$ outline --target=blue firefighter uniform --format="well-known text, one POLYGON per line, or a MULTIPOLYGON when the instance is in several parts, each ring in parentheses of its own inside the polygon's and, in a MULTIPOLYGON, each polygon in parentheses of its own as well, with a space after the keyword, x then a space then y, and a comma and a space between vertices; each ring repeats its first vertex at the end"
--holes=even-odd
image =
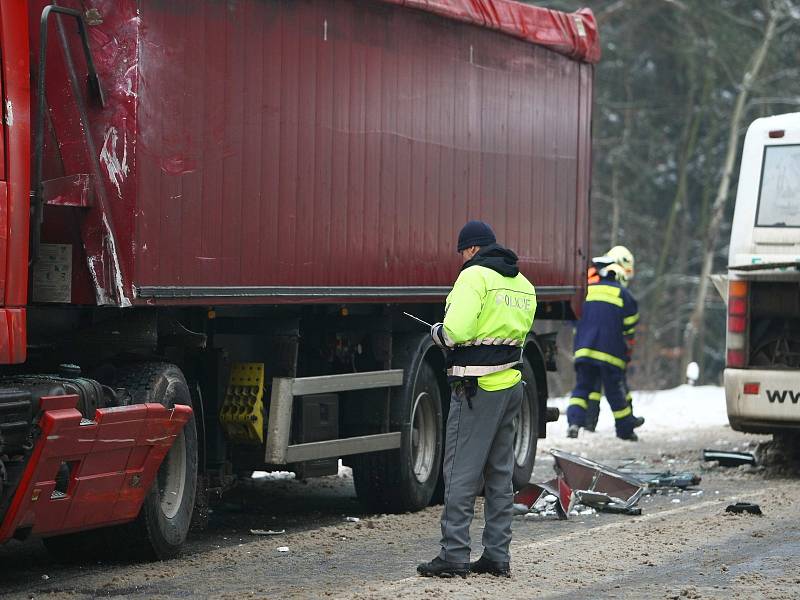
MULTIPOLYGON (((625 317, 623 320, 623 334, 625 338, 627 346, 626 363, 630 362, 633 348, 635 341, 635 333, 639 318, 637 304, 632 295, 628 292, 632 306, 633 314, 625 317)), ((588 395, 588 407, 584 425, 587 430, 594 431, 598 421, 600 410, 600 403, 602 398, 601 389, 601 382, 599 379, 596 383, 597 387, 588 395)), ((627 369, 623 376, 623 383, 625 390, 625 396, 627 404, 632 407, 633 399, 627 381, 627 369)), ((592 267, 595 270, 593 279, 590 272, 589 284, 598 283, 600 280, 597 270, 592 267)))
POLYGON ((590 397, 595 395, 602 384, 615 419, 617 436, 626 439, 636 439, 633 429, 638 424, 626 399, 627 392, 624 375, 628 356, 628 345, 625 335, 632 335, 638 316, 637 305, 631 294, 610 275, 588 286, 582 317, 578 323, 574 342, 575 354, 576 386, 572 394, 567 412, 569 426, 584 427, 590 397))

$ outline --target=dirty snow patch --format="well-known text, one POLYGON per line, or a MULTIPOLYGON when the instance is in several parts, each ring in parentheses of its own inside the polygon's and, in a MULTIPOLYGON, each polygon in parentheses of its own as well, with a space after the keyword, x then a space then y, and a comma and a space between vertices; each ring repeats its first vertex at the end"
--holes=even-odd
POLYGON ((254 471, 251 476, 252 479, 271 481, 286 481, 295 479, 295 473, 286 471, 275 471, 271 472, 261 471, 254 471))

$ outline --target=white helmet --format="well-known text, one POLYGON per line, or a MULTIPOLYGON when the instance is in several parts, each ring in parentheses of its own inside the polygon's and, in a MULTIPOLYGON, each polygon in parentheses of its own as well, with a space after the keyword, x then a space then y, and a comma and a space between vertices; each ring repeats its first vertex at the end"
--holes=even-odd
POLYGON ((628 283, 628 278, 625 269, 620 265, 616 263, 613 263, 604 270, 608 273, 614 272, 615 278, 623 287, 627 287, 628 283))
POLYGON ((634 263, 635 263, 633 254, 624 246, 619 245, 612 248, 607 252, 607 256, 612 257, 616 263, 625 269, 626 281, 632 280, 634 276, 634 263))
POLYGON ((616 281, 620 282, 623 286, 627 287, 628 279, 624 268, 615 262, 614 258, 608 255, 603 255, 592 259, 593 266, 596 268, 599 276, 604 278, 613 273, 616 281))

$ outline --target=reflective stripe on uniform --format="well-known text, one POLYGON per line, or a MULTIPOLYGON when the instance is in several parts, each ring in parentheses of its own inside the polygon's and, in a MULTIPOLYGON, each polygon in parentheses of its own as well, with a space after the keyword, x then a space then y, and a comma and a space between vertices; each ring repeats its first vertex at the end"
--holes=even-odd
POLYGON ((586 400, 582 398, 576 397, 572 397, 569 402, 569 406, 570 405, 578 406, 586 410, 588 409, 588 404, 586 400))
POLYGON ((518 346, 522 343, 518 340, 509 338, 481 338, 473 341, 469 341, 458 345, 459 346, 470 346, 493 345, 499 345, 518 346))
POLYGON ((624 370, 627 364, 624 360, 607 353, 602 352, 586 348, 582 348, 575 352, 574 358, 590 358, 616 366, 624 370))
POLYGON ((639 314, 637 313, 635 314, 627 317, 623 319, 623 324, 626 326, 635 325, 639 320, 639 314))
POLYGON ((624 418, 632 414, 632 408, 630 405, 625 408, 617 411, 613 411, 613 415, 616 421, 624 418))
POLYGON ((600 392, 591 392, 587 398, 591 401, 597 401, 597 402, 601 401, 602 396, 600 392))
POLYGON ((603 285, 589 285, 587 292, 586 301, 598 301, 610 303, 621 308, 625 304, 621 296, 621 289, 615 286, 603 285))
POLYGON ((635 327, 631 327, 630 329, 623 330, 623 335, 625 335, 627 336, 635 334, 635 327))
POLYGON ((477 366, 453 366, 447 370, 447 375, 455 377, 480 377, 508 369, 509 369, 521 363, 521 359, 513 362, 500 365, 485 366, 481 365, 477 366))

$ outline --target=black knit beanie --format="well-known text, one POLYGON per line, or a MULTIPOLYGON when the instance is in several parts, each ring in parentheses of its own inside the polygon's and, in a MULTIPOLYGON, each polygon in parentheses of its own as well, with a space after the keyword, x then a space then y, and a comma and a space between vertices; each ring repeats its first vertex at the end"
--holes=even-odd
POLYGON ((496 243, 496 237, 490 226, 482 221, 472 220, 465 224, 459 233, 457 249, 459 253, 468 248, 475 246, 485 246, 496 243))

